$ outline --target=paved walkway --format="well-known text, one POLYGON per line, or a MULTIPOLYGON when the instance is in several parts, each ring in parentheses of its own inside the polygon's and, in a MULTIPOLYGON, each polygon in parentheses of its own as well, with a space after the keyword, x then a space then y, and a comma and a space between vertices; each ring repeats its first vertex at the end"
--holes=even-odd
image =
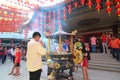
MULTIPOLYGON (((8 73, 9 73, 12 66, 12 63, 8 61, 7 63, 3 64, 0 63, 0 80, 28 80, 28 71, 27 71, 25 62, 22 61, 21 66, 21 75, 16 77, 8 75, 8 73)), ((93 70, 89 70, 89 72, 90 80, 120 80, 120 73, 112 72, 103 71, 93 70)), ((78 73, 74 73, 74 76, 75 80, 82 80, 82 72, 80 68, 78 73)), ((42 80, 46 80, 48 79, 42 78, 40 79, 42 80)))

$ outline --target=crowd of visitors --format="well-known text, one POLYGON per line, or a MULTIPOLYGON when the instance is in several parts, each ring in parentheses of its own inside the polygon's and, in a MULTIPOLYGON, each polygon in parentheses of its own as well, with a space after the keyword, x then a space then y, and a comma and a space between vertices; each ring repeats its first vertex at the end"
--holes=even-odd
POLYGON ((0 60, 3 65, 6 61, 6 60, 10 60, 10 62, 13 62, 13 67, 10 73, 9 74, 9 75, 13 75, 16 76, 20 75, 20 64, 21 60, 25 60, 26 62, 26 55, 27 49, 25 45, 23 46, 18 45, 16 46, 11 46, 13 47, 7 46, 5 47, 1 45, 0 48, 0 60))
POLYGON ((108 53, 112 54, 113 58, 116 58, 117 61, 120 61, 120 38, 116 35, 108 34, 104 33, 103 32, 101 36, 96 36, 94 35, 89 38, 88 37, 86 41, 86 39, 82 40, 86 43, 88 43, 89 46, 90 44, 90 49, 91 53, 97 53, 99 48, 100 52, 101 53, 106 54, 110 54, 108 53))
POLYGON ((19 45, 15 47, 16 46, 9 47, 11 46, 5 46, 7 47, 0 45, 0 60, 2 63, 3 65, 5 62, 7 57, 8 58, 9 58, 11 62, 14 61, 15 57, 15 48, 19 46, 21 51, 22 52, 21 56, 22 55, 21 59, 23 60, 27 60, 26 59, 25 55, 26 57, 27 48, 24 46, 20 46, 19 45))

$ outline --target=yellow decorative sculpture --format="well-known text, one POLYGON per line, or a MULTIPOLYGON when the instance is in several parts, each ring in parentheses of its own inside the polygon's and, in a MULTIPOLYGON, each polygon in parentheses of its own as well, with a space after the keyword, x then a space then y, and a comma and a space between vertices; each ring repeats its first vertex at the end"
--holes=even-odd
POLYGON ((73 60, 75 64, 80 64, 82 62, 83 58, 82 48, 82 44, 80 42, 76 42, 74 45, 73 60))

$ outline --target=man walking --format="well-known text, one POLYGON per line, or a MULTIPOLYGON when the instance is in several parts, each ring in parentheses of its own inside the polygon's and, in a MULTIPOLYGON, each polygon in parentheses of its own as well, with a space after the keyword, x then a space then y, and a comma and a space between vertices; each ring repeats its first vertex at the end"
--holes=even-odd
POLYGON ((34 32, 33 35, 33 39, 30 40, 27 45, 27 68, 29 72, 29 80, 40 80, 42 65, 43 65, 42 62, 42 56, 46 54, 46 49, 40 44, 39 40, 41 36, 42 35, 38 32, 34 32))
POLYGON ((114 35, 112 38, 111 42, 110 43, 111 49, 111 53, 114 59, 115 57, 118 62, 119 60, 119 51, 120 45, 119 38, 118 37, 114 35))

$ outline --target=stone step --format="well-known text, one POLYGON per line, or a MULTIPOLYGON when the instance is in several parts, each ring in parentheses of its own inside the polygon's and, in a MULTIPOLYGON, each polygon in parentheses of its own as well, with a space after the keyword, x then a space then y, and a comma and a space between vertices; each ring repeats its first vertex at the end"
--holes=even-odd
POLYGON ((93 63, 89 63, 90 66, 94 66, 94 67, 98 66, 104 68, 113 68, 114 69, 115 68, 120 70, 120 65, 116 65, 106 64, 102 64, 98 63, 98 64, 93 63))
POLYGON ((112 56, 108 56, 110 55, 106 56, 108 55, 104 56, 90 56, 93 58, 112 58, 112 56))
POLYGON ((120 73, 120 69, 112 68, 108 68, 97 66, 95 66, 89 65, 89 69, 100 70, 113 72, 117 72, 120 73))
POLYGON ((100 61, 105 62, 114 62, 112 63, 117 62, 116 60, 112 59, 92 59, 89 61, 93 62, 91 61, 97 61, 102 62, 100 61))
POLYGON ((103 56, 97 56, 93 55, 95 56, 91 55, 91 58, 106 58, 111 59, 113 57, 109 55, 103 56))
POLYGON ((95 55, 90 55, 93 57, 113 57, 110 55, 97 55, 99 56, 95 55))
POLYGON ((92 55, 112 55, 109 53, 110 54, 105 54, 97 53, 98 54, 89 53, 92 55))
POLYGON ((120 62, 117 62, 116 59, 113 59, 111 54, 91 54, 91 60, 89 62, 89 68, 92 69, 100 70, 109 71, 116 72, 120 72, 120 62))
POLYGON ((100 63, 98 64, 102 64, 115 65, 119 65, 120 67, 120 62, 114 61, 115 62, 105 61, 99 61, 95 60, 91 60, 90 59, 89 64, 93 63, 96 64, 100 63))
POLYGON ((106 58, 108 57, 104 58, 95 58, 91 57, 92 60, 111 60, 116 61, 112 58, 106 58))

